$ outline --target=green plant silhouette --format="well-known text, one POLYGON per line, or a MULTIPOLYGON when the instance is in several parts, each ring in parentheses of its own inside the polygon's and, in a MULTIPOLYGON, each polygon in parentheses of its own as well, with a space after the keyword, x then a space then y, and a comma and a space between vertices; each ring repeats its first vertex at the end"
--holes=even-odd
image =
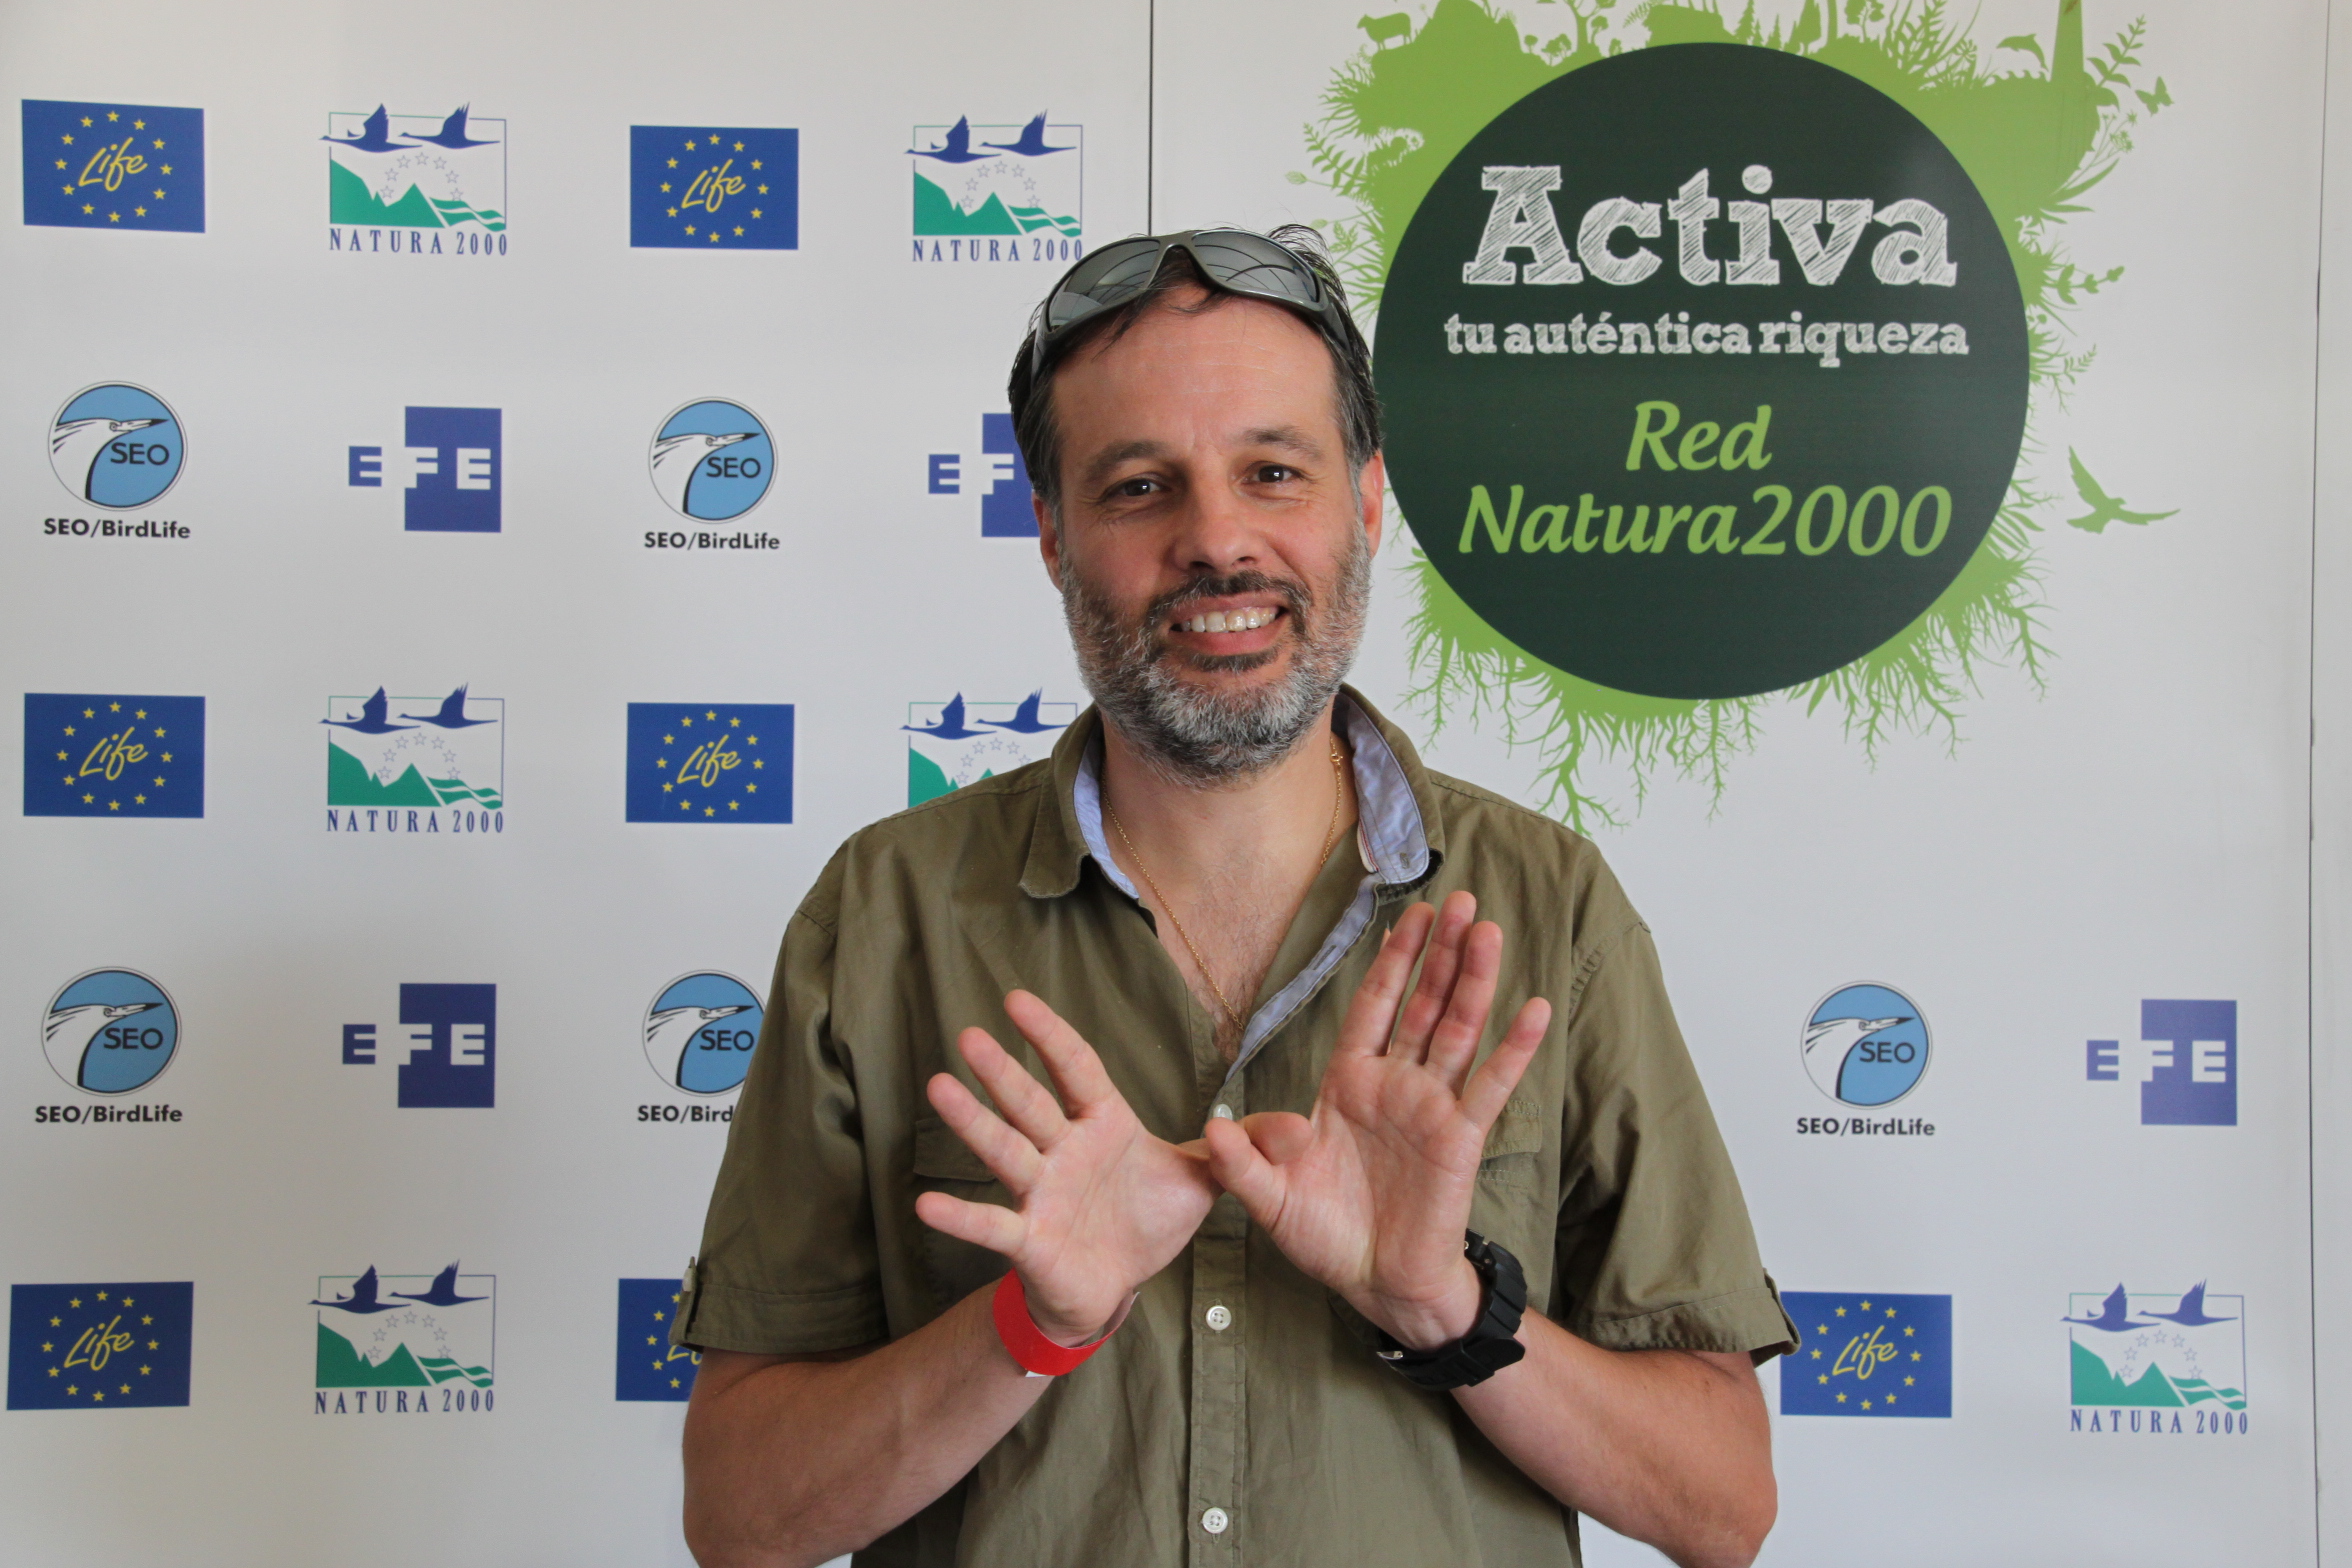
MULTIPOLYGON (((2066 257, 2059 231, 2132 147, 2132 127, 2173 102, 2162 78, 2140 87, 2145 21, 2135 19, 2097 52, 2086 54, 2080 0, 2060 0, 2054 35, 2003 38, 1989 60, 1939 0, 1807 0, 1793 24, 1759 22, 1753 0, 1735 22, 1714 5, 1623 4, 1618 0, 1539 0, 1551 36, 1524 30, 1514 10, 1473 0, 1438 0, 1424 23, 1401 43, 1366 47, 1337 70, 1306 138, 1311 168, 1290 178, 1327 186, 1353 209, 1327 233, 1335 256, 1363 311, 1375 313, 1394 249, 1426 193, 1460 150, 1502 110, 1550 80, 1627 48, 1696 42, 1735 43, 1805 54, 1879 89, 1930 127, 1971 175, 2004 235, 2019 278, 2030 332, 2029 453, 2041 450, 2035 434, 2093 359, 2067 328, 2070 307, 2120 279, 2122 267, 2088 272, 2066 257)), ((1578 829, 1625 820, 1588 782, 1593 764, 1610 759, 1626 767, 1637 807, 1660 770, 1705 784, 1719 810, 1731 759, 1755 745, 1765 704, 1780 699, 1833 710, 1870 759, 1896 734, 1939 734, 1956 749, 1964 703, 1988 668, 2017 668, 2040 690, 2045 663, 2035 537, 2063 499, 2032 486, 2023 464, 1979 551, 1929 609, 1876 651, 1820 678, 1766 697, 1690 700, 1650 698, 1595 685, 1529 656, 1478 618, 1417 550, 1406 572, 1415 603, 1408 626, 1416 683, 1408 698, 1437 732, 1456 715, 1499 721, 1507 744, 1537 748, 1545 808, 1578 829)))

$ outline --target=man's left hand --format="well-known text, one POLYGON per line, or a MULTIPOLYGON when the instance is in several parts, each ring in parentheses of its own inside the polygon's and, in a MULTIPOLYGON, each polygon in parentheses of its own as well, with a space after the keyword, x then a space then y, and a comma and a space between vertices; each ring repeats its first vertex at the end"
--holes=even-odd
POLYGON ((1530 998, 1484 1063, 1470 1071, 1491 1012, 1500 967, 1501 929, 1492 922, 1474 924, 1475 898, 1456 891, 1439 912, 1415 903, 1389 933, 1350 1006, 1311 1116, 1265 1112, 1206 1129, 1212 1172, 1292 1262, 1410 1349, 1429 1350, 1468 1334, 1480 1311, 1481 1283, 1462 1250, 1486 1136, 1534 1055, 1552 1017, 1549 1002, 1530 998), (1403 993, 1426 948, 1421 978, 1408 1002, 1403 993))

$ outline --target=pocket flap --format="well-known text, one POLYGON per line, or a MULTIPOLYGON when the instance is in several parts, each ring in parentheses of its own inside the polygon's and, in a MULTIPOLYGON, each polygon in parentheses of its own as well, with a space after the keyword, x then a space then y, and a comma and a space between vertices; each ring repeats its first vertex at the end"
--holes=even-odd
POLYGON ((1483 1158, 1490 1159, 1500 1156, 1538 1152, 1544 1145, 1544 1119, 1540 1105, 1534 1098, 1515 1094, 1508 1099, 1502 1113, 1490 1131, 1484 1147, 1483 1158))
POLYGON ((995 1176, 961 1138, 938 1117, 926 1115, 915 1122, 912 1170, 917 1177, 940 1180, 983 1182, 995 1180, 995 1176))

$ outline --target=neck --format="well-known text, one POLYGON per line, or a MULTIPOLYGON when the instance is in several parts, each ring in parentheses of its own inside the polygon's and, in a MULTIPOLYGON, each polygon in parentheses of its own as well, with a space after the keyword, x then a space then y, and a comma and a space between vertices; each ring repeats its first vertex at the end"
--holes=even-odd
MULTIPOLYGON (((1175 896, 1180 887, 1268 879, 1288 886, 1305 866, 1310 881, 1331 831, 1335 788, 1333 711, 1330 704, 1284 758, 1239 780, 1209 785, 1174 777, 1105 719, 1101 785, 1104 799, 1162 887, 1175 896)), ((1338 769, 1339 821, 1343 831, 1355 821, 1352 770, 1338 769)), ((1114 832, 1108 835, 1115 855, 1125 848, 1114 832)))

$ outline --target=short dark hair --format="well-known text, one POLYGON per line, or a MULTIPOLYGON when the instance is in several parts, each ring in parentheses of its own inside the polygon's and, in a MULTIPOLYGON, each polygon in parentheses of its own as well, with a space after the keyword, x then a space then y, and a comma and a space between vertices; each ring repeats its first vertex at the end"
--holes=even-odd
MULTIPOLYGON (((1008 392, 1015 433, 1034 493, 1058 521, 1060 443, 1052 396, 1053 373, 1078 350, 1104 336, 1120 338, 1151 308, 1167 306, 1166 296, 1189 285, 1208 291, 1209 298, 1193 310, 1208 310, 1233 295, 1202 274, 1189 252, 1171 249, 1157 275, 1137 297, 1087 323, 1053 348, 1041 367, 1030 365, 1034 318, 1013 363, 1008 392)), ((1339 305, 1338 324, 1301 312, 1295 312, 1318 332, 1332 358, 1338 419, 1351 482, 1382 445, 1382 419, 1367 344, 1346 306, 1346 292, 1319 235, 1307 225, 1293 224, 1274 229, 1269 235, 1301 258, 1339 305)))

